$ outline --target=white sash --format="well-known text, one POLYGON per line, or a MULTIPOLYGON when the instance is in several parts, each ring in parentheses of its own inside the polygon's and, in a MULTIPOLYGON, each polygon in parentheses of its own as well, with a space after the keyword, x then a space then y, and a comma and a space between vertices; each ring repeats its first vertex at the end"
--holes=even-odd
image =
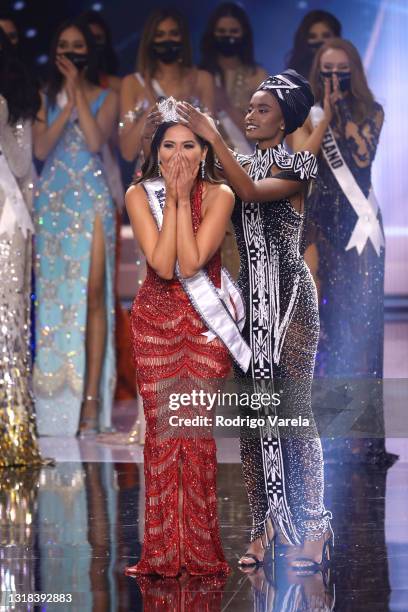
MULTIPOLYGON (((368 198, 365 196, 343 158, 331 128, 329 126, 326 131, 321 146, 324 157, 339 185, 358 217, 357 221, 345 250, 349 250, 355 247, 360 256, 363 251, 367 241, 370 240, 378 256, 380 256, 381 248, 385 246, 384 236, 377 216, 378 210, 378 204, 371 187, 368 198)), ((321 121, 323 110, 320 106, 313 106, 310 115, 312 124, 314 127, 321 121)))
MULTIPOLYGON (((203 333, 207 338, 207 343, 217 336, 225 345, 236 362, 244 372, 248 370, 252 355, 250 348, 243 338, 241 334, 245 321, 245 307, 241 294, 226 270, 221 267, 221 289, 216 288, 204 270, 200 270, 193 277, 185 278, 180 275, 178 264, 176 264, 176 274, 195 309, 207 326, 209 331, 203 333)), ((163 217, 162 207, 165 200, 165 186, 162 178, 142 183, 147 194, 150 207, 159 229, 162 227, 163 217)))
POLYGON ((28 232, 34 233, 34 227, 19 186, 8 164, 4 154, 0 150, 0 166, 1 188, 5 195, 3 209, 0 215, 0 235, 6 233, 10 238, 15 234, 16 226, 20 228, 25 238, 28 232))

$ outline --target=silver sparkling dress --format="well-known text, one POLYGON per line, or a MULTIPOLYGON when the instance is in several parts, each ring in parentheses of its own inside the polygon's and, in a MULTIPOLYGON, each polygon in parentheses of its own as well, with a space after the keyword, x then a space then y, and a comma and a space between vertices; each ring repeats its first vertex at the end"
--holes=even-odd
POLYGON ((32 231, 30 216, 32 184, 32 167, 31 126, 29 122, 19 122, 12 127, 8 122, 8 110, 6 100, 0 95, 0 466, 34 465, 42 462, 36 439, 33 402, 30 390, 31 363, 30 338, 31 247, 32 231))
MULTIPOLYGON (((305 539, 318 539, 326 529, 329 513, 325 511, 323 499, 324 483, 322 450, 311 408, 311 388, 319 330, 319 323, 316 288, 310 273, 299 251, 303 215, 297 212, 288 200, 259 203, 248 203, 237 200, 232 217, 240 255, 241 266, 238 281, 246 302, 247 317, 243 333, 253 352, 252 363, 246 377, 254 391, 278 392, 282 400, 276 415, 285 418, 301 417, 309 422, 308 428, 297 427, 283 433, 280 427, 265 424, 255 436, 245 429, 241 429, 241 455, 243 471, 253 519, 252 540, 263 535, 266 519, 270 516, 275 527, 286 539, 295 544, 305 539)), ((271 176, 304 182, 306 187, 310 178, 315 177, 317 165, 315 157, 306 151, 290 156, 282 145, 265 150, 257 149, 252 156, 237 156, 238 161, 255 181, 271 176)))

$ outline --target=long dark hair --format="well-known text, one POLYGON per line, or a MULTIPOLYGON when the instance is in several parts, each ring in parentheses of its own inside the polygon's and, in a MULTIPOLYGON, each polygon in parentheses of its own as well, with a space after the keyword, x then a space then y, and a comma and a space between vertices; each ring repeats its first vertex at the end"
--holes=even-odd
MULTIPOLYGON (((157 129, 151 142, 150 154, 142 167, 142 176, 135 181, 136 184, 142 181, 159 177, 158 164, 158 151, 161 144, 168 129, 181 124, 173 122, 163 122, 157 129)), ((215 167, 215 156, 211 145, 205 140, 196 134, 194 134, 202 149, 207 146, 207 152, 205 160, 205 181, 212 183, 220 183, 221 181, 217 179, 215 167)))
POLYGON ((220 71, 217 61, 217 52, 215 46, 214 33, 217 22, 223 17, 234 17, 240 24, 243 31, 243 41, 242 50, 240 53, 240 59, 243 64, 249 67, 255 68, 253 33, 251 25, 247 14, 243 8, 232 2, 225 2, 218 6, 211 15, 209 19, 201 41, 201 60, 200 67, 214 74, 220 71))
POLYGON ((79 20, 87 25, 88 27, 93 24, 97 25, 104 31, 105 39, 105 46, 102 54, 98 54, 98 66, 101 72, 108 75, 117 75, 119 63, 116 52, 113 46, 110 28, 99 12, 94 10, 89 10, 84 12, 80 15, 79 20))
POLYGON ((171 18, 176 22, 180 31, 182 48, 180 59, 180 64, 184 67, 192 67, 192 51, 190 35, 188 25, 185 17, 175 8, 169 7, 167 8, 159 8, 151 13, 145 23, 139 45, 137 61, 137 69, 143 76, 152 77, 156 71, 157 65, 157 60, 150 56, 150 47, 154 39, 157 28, 160 23, 166 19, 171 18))
POLYGON ((78 19, 73 20, 68 20, 61 24, 56 31, 52 40, 49 59, 49 72, 46 87, 47 96, 52 107, 56 105, 56 98, 62 87, 63 83, 63 76, 58 69, 55 63, 58 42, 62 32, 72 27, 80 31, 85 40, 88 51, 88 65, 85 70, 85 75, 88 81, 99 86, 99 77, 98 64, 94 40, 93 36, 88 27, 78 19))
POLYGON ((39 92, 39 85, 25 65, 18 57, 15 50, 3 30, 0 27, 0 45, 1 49, 0 64, 0 94, 6 99, 9 113, 9 122, 12 126, 19 120, 29 119, 34 120, 36 117, 41 105, 41 100, 39 92))
POLYGON ((323 85, 320 76, 320 68, 321 56, 329 49, 339 49, 344 51, 347 55, 350 64, 351 74, 351 87, 349 99, 353 118, 357 123, 363 120, 373 112, 375 104, 374 96, 369 88, 360 55, 354 45, 349 41, 339 38, 333 38, 328 41, 317 51, 310 74, 310 83, 314 93, 316 100, 322 102, 324 97, 323 85))
POLYGON ((333 33, 333 37, 341 37, 342 31, 342 26, 339 20, 332 14, 323 10, 314 10, 306 14, 295 32, 293 48, 289 53, 287 57, 287 68, 292 68, 307 78, 308 78, 314 56, 308 45, 308 38, 311 27, 317 23, 323 23, 327 25, 333 33))

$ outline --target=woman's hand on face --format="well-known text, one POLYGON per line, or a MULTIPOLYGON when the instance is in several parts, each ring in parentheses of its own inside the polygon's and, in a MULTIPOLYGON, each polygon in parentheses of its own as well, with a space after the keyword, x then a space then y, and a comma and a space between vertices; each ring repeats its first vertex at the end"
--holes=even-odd
POLYGON ((334 108, 336 103, 342 98, 342 93, 340 89, 339 79, 338 78, 337 74, 333 74, 333 91, 330 96, 332 107, 333 108, 334 108))
POLYGON ((329 125, 332 120, 333 116, 333 111, 331 99, 331 83, 330 78, 324 78, 324 99, 323 104, 324 118, 329 125))
POLYGON ((190 128, 193 132, 209 142, 212 143, 218 135, 218 130, 212 118, 195 108, 187 102, 180 102, 177 106, 177 111, 183 124, 190 128))
POLYGON ((71 61, 62 54, 57 56, 56 61, 57 68, 65 78, 65 87, 67 92, 68 98, 68 104, 73 107, 75 104, 76 95, 79 88, 79 73, 77 69, 71 61))
POLYGON ((160 164, 161 173, 163 177, 165 182, 166 192, 166 205, 172 205, 176 206, 178 197, 177 183, 179 171, 177 160, 178 156, 176 153, 169 161, 167 168, 160 164))
POLYGON ((182 201, 185 203, 190 202, 191 192, 199 171, 199 165, 192 165, 183 153, 179 153, 177 162, 179 170, 177 180, 177 188, 178 202, 182 201))

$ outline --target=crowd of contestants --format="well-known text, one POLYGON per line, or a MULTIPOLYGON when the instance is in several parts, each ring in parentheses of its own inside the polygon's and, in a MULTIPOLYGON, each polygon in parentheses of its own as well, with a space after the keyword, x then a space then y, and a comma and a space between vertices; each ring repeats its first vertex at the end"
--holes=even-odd
MULTIPOLYGON (((162 119, 155 103, 172 95, 211 116, 224 140, 236 154, 252 154, 245 117, 253 94, 268 75, 255 61, 253 35, 248 16, 237 4, 220 4, 208 21, 201 43, 201 65, 193 66, 190 36, 184 17, 175 9, 158 9, 148 17, 141 35, 135 72, 122 78, 117 75, 118 64, 108 27, 98 12, 88 12, 58 27, 50 47, 48 79, 39 86, 19 49, 19 34, 11 15, 0 13, 0 391, 1 466, 42 464, 36 435, 86 436, 110 430, 112 406, 117 388, 128 376, 132 393, 133 368, 129 373, 130 329, 127 314, 122 311, 117 295, 120 228, 123 217, 124 193, 118 155, 134 165, 134 178, 138 178, 162 119), (124 366, 117 348, 125 344, 124 366)), ((293 152, 307 150, 319 157, 319 173, 307 195, 301 251, 316 283, 320 309, 320 336, 315 376, 381 378, 383 355, 383 308, 384 242, 377 250, 369 240, 361 251, 347 248, 357 217, 323 160, 320 149, 326 130, 330 127, 350 171, 367 198, 371 189, 371 169, 385 114, 370 92, 358 52, 350 42, 343 40, 340 21, 323 10, 307 13, 297 30, 286 65, 309 80, 323 114, 319 123, 308 117, 301 127, 286 137, 286 144, 293 152)), ((353 460, 388 462, 381 435, 374 439, 348 440, 346 447, 353 460)), ((227 225, 222 251, 223 263, 235 279, 239 269, 239 257, 232 224, 227 225)), ((382 431, 382 404, 379 395, 370 396, 369 403, 378 433, 382 431)))
MULTIPOLYGON (((212 284, 221 288, 221 260, 244 294, 248 319, 242 334, 248 343, 256 317, 251 310, 257 289, 249 286, 251 259, 244 224, 245 209, 258 210, 261 228, 256 228, 259 260, 263 239, 273 259, 278 251, 278 292, 289 317, 278 354, 260 377, 301 378, 292 398, 293 414, 311 414, 310 390, 312 375, 328 380, 359 378, 365 384, 366 430, 374 433, 358 439, 332 440, 325 451, 328 458, 387 465, 394 459, 384 449, 382 397, 379 385, 369 383, 383 377, 383 340, 384 243, 380 208, 375 203, 371 238, 350 246, 359 216, 323 154, 322 147, 330 134, 364 199, 372 201, 371 171, 385 112, 370 91, 357 49, 342 37, 341 23, 326 11, 311 11, 301 21, 281 73, 296 87, 285 115, 271 99, 276 82, 255 60, 252 28, 244 9, 233 3, 222 3, 211 16, 202 35, 200 66, 193 66, 190 34, 184 17, 175 9, 158 9, 149 16, 141 33, 135 72, 119 78, 118 63, 108 26, 98 12, 90 11, 60 25, 51 42, 47 80, 39 84, 21 50, 18 30, 11 14, 0 13, 0 467, 44 465, 36 436, 95 436, 113 442, 111 420, 114 397, 136 397, 136 377, 149 423, 145 449, 146 523, 142 561, 128 573, 177 575, 181 566, 198 575, 227 572, 216 521, 216 449, 211 438, 183 444, 176 438, 157 443, 154 434, 161 405, 151 386, 172 376, 175 354, 203 377, 203 383, 227 377, 231 364, 226 347, 217 337, 206 347, 204 325, 174 274, 176 260, 186 279, 205 267, 212 284), (125 201, 139 251, 147 258, 147 278, 134 304, 131 317, 120 305, 117 284, 125 196, 119 157, 132 165, 133 184, 125 201), (158 233, 142 187, 151 180, 167 187, 162 230, 158 233), (182 102, 180 116, 188 127, 163 120, 157 103, 171 96, 182 102), (182 513, 179 506, 179 468, 184 499, 182 513), (304 168, 287 170, 294 159, 301 160, 304 168), (261 189, 274 176, 268 196, 261 189), (189 175, 189 162, 195 164, 195 176, 189 175), (315 177, 314 155, 319 163, 315 177)), ((333 537, 324 501, 323 458, 317 433, 313 440, 290 440, 282 443, 292 526, 287 527, 265 486, 260 440, 240 438, 243 470, 253 521, 250 545, 239 563, 247 567, 262 564, 265 548, 279 536, 282 543, 299 547, 298 570, 320 568, 333 537)), ((331 393, 330 400, 342 408, 346 397, 331 393)), ((136 432, 133 427, 126 441, 135 442, 136 432)))

